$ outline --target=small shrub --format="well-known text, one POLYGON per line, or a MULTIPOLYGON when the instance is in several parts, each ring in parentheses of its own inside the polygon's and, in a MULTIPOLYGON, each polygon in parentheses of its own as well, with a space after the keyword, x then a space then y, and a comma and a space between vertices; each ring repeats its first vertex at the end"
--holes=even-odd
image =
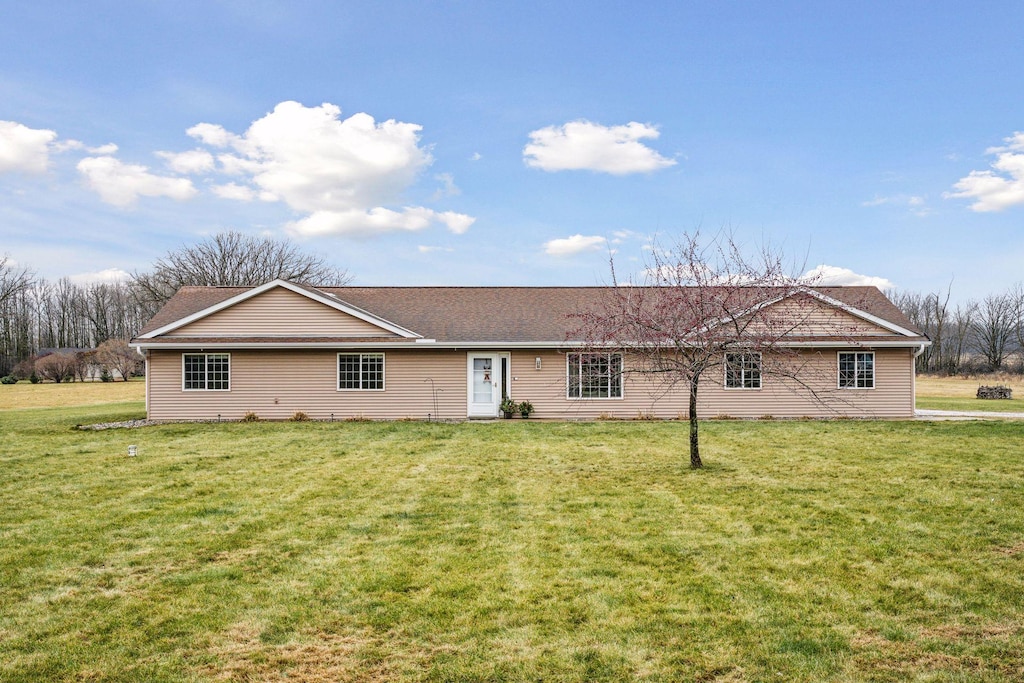
POLYGON ((616 417, 612 414, 607 412, 601 412, 596 419, 600 421, 617 421, 621 418, 616 417))
POLYGON ((636 416, 632 419, 635 421, 653 421, 658 419, 656 415, 652 412, 648 412, 638 411, 636 416))
POLYGON ((256 413, 252 411, 247 411, 241 420, 241 422, 256 422, 261 421, 259 417, 256 413))
POLYGON ((534 407, 532 403, 526 399, 518 405, 518 411, 522 418, 529 418, 534 411, 534 407))
POLYGON ((297 411, 291 416, 290 421, 297 422, 303 422, 310 421, 311 418, 305 412, 297 411))
POLYGON ((107 368, 104 368, 100 376, 100 380, 105 383, 109 382, 113 382, 114 378, 113 377, 107 368))
POLYGON ((506 419, 511 418, 513 413, 518 412, 518 404, 509 397, 505 397, 500 404, 500 409, 506 419))
POLYGON ((761 420, 766 421, 774 420, 775 416, 771 414, 764 414, 757 419, 761 420))
POLYGON ((34 372, 30 375, 29 379, 32 384, 37 384, 41 381, 37 374, 34 372))
POLYGON ((15 384, 18 382, 18 378, 17 378, 12 375, 8 375, 0 378, 0 384, 9 385, 15 384))
POLYGON ((734 416, 727 414, 721 413, 711 418, 711 419, 716 420, 737 420, 738 418, 734 416))

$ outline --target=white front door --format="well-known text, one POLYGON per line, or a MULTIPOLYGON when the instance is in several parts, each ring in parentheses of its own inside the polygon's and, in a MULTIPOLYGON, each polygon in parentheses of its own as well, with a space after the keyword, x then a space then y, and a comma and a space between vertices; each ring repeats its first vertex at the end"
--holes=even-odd
POLYGON ((483 354, 469 353, 468 358, 468 417, 497 417, 501 400, 501 388, 503 384, 501 373, 501 364, 499 354, 483 354))

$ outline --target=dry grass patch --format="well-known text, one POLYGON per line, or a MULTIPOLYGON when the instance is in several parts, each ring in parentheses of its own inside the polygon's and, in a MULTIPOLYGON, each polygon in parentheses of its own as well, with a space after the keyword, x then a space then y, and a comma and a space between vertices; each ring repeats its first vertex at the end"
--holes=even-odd
POLYGON ((336 683, 386 681, 395 680, 399 671, 388 663, 366 661, 362 653, 372 650, 379 650, 384 644, 367 630, 344 636, 315 632, 302 634, 295 640, 281 644, 269 644, 265 641, 266 625, 243 622, 230 626, 218 642, 210 647, 209 653, 214 660, 197 668, 212 681, 252 681, 269 682, 298 680, 308 683, 336 683))
POLYGON ((919 374, 916 380, 916 408, 923 409, 992 412, 1017 412, 1024 413, 1024 379, 1021 375, 1000 373, 992 375, 944 377, 919 374), (1013 391, 1014 398, 1009 400, 991 400, 975 398, 979 385, 1008 385, 1013 391))
POLYGON ((78 406, 97 405, 145 400, 145 382, 141 378, 127 382, 102 382, 48 383, 32 384, 25 380, 13 385, 0 385, 0 410, 35 408, 62 408, 78 406))
POLYGON ((918 397, 939 398, 968 398, 975 399, 978 386, 1004 385, 1013 389, 1014 396, 1024 398, 1024 376, 1018 374, 1002 373, 987 375, 966 375, 952 376, 918 375, 916 379, 916 393, 918 397))
POLYGON ((1024 554, 1024 539, 1011 545, 1003 547, 997 548, 997 552, 1010 556, 1014 556, 1024 554))
POLYGON ((875 631, 859 632, 850 639, 853 653, 849 668, 857 672, 857 678, 865 677, 871 680, 898 681, 918 679, 995 681, 1024 680, 1024 660, 1017 649, 1022 630, 1020 624, 989 624, 976 626, 944 625, 921 628, 915 634, 900 633, 887 637, 875 631), (969 643, 985 642, 984 650, 996 656, 992 656, 972 650, 969 643))

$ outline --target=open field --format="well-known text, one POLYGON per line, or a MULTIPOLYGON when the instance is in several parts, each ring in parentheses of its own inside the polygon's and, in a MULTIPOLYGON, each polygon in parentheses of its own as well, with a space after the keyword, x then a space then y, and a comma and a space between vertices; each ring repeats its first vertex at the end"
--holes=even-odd
POLYGON ((0 385, 0 410, 7 410, 25 408, 65 407, 145 400, 145 382, 142 377, 125 382, 43 383, 34 385, 25 380, 13 385, 0 385))
POLYGON ((990 412, 1024 412, 1024 377, 1014 374, 946 377, 919 375, 916 382, 916 407, 924 409, 953 410, 966 410, 990 412), (983 385, 1000 385, 1009 386, 1013 391, 1014 398, 1010 400, 984 400, 976 398, 976 390, 983 385))
POLYGON ((1024 679, 1024 423, 708 421, 702 428, 706 471, 685 468, 686 424, 661 422, 437 424, 415 423, 284 423, 169 425, 128 431, 78 432, 71 424, 141 417, 141 402, 0 412, 0 681, 413 680, 999 681, 1024 679), (127 444, 138 444, 139 458, 126 458, 127 444))

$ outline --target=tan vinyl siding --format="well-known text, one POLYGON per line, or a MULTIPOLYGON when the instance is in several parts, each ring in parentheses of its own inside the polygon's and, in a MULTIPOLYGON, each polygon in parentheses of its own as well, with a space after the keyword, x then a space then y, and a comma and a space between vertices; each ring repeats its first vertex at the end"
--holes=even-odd
MULTIPOLYGON (((288 419, 299 410, 316 419, 364 417, 374 419, 437 418, 429 378, 433 379, 437 394, 437 412, 443 419, 466 418, 466 356, 464 352, 446 351, 382 350, 385 356, 385 391, 337 390, 337 351, 323 350, 232 350, 230 391, 182 391, 182 351, 150 351, 150 418, 161 420, 200 419, 239 419, 250 411, 265 419, 288 419)), ((365 348, 364 353, 376 351, 365 348)))
MULTIPOLYGON (((755 418, 767 415, 778 417, 913 417, 913 368, 912 351, 908 349, 880 349, 875 351, 875 389, 839 390, 837 349, 801 353, 799 361, 805 363, 802 380, 813 386, 822 400, 816 400, 794 382, 766 372, 762 378, 762 388, 758 390, 724 389, 724 369, 712 368, 702 379, 698 395, 698 414, 705 418, 720 416, 755 418)), ((512 352, 513 396, 516 400, 528 399, 535 405, 537 417, 558 417, 570 419, 593 419, 603 416, 628 419, 644 414, 664 418, 685 417, 688 413, 688 388, 684 386, 668 387, 645 375, 627 374, 622 399, 566 399, 566 358, 564 353, 546 350, 534 352, 512 352), (542 358, 542 371, 533 370, 537 355, 542 358)), ((631 366, 628 357, 625 365, 628 373, 631 366)))
POLYGON ((284 288, 275 288, 172 331, 163 337, 208 337, 212 336, 259 337, 269 336, 382 337, 394 338, 396 334, 284 288))
MULTIPOLYGON (((891 336, 893 332, 864 319, 810 297, 802 297, 798 299, 788 299, 775 304, 763 316, 765 322, 772 330, 772 336, 787 334, 796 335, 822 336, 844 338, 866 336, 891 336)), ((760 322, 755 322, 754 329, 761 327, 760 322)))
MULTIPOLYGON (((182 391, 182 351, 151 350, 147 376, 150 418, 161 420, 198 419, 238 419, 251 410, 263 419, 287 419, 299 410, 316 419, 364 417, 374 419, 428 418, 465 419, 467 412, 467 354, 466 350, 360 349, 363 353, 383 352, 385 356, 385 389, 381 391, 337 391, 337 350, 231 350, 231 391, 182 391), (437 410, 428 377, 437 391, 437 410)), ((837 387, 838 350, 858 350, 837 348, 802 352, 799 361, 807 363, 802 377, 818 391, 825 405, 766 370, 759 390, 724 389, 724 370, 714 367, 701 381, 698 414, 703 418, 722 416, 753 418, 769 415, 777 417, 911 417, 913 413, 913 354, 911 349, 875 349, 875 389, 841 390, 837 387)), ((512 350, 510 360, 512 398, 532 401, 538 418, 592 419, 604 416, 627 419, 646 414, 662 418, 686 417, 688 407, 686 387, 667 388, 642 375, 627 375, 622 399, 567 399, 566 394, 566 354, 555 350, 512 350), (535 358, 541 357, 541 370, 535 368, 535 358)))

